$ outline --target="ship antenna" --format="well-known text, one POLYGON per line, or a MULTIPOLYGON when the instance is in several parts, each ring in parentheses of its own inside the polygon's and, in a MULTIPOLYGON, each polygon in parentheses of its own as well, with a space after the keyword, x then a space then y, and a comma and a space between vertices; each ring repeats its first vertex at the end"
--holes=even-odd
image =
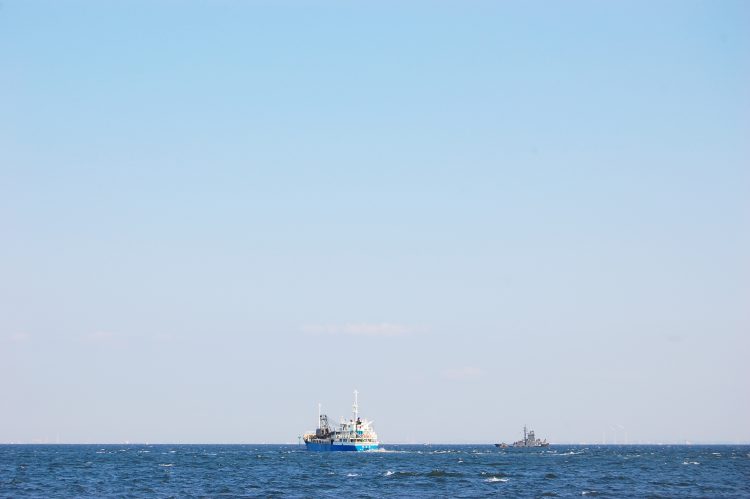
POLYGON ((354 402, 353 409, 354 421, 356 421, 358 416, 358 392, 355 388, 354 395, 354 402))
POLYGON ((321 429, 321 410, 322 406, 320 402, 318 405, 318 429, 321 429))

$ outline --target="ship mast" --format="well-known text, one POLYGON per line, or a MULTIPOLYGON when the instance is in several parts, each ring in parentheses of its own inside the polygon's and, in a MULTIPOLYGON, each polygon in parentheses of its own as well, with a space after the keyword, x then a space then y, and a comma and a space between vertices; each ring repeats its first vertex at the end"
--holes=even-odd
POLYGON ((358 417, 358 392, 355 388, 354 394, 353 415, 353 420, 356 421, 358 417))
POLYGON ((318 405, 318 429, 321 429, 321 411, 322 405, 320 402, 318 405))

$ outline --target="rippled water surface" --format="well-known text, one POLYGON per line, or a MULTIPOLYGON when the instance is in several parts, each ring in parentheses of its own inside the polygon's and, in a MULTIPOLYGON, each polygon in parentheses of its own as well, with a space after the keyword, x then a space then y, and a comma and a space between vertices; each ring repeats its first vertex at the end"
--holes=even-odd
POLYGON ((655 497, 750 497, 750 446, 554 446, 544 449, 497 449, 491 446, 386 446, 383 452, 351 453, 313 453, 295 445, 2 445, 0 449, 0 497, 90 496, 169 497, 209 496, 214 497, 380 497, 384 496, 477 497, 492 495, 540 497, 544 496, 655 497))

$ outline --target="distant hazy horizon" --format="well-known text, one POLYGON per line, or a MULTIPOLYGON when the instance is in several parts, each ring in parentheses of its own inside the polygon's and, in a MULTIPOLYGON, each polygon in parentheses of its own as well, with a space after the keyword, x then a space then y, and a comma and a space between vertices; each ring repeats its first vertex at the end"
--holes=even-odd
MULTIPOLYGON (((288 441, 284 442, 132 442, 128 441, 120 442, 14 442, 0 442, 0 445, 71 445, 94 446, 100 445, 109 446, 118 446, 122 445, 133 446, 152 446, 209 445, 224 446, 228 445, 247 446, 285 446, 304 446, 304 443, 288 441)), ((745 446, 750 445, 748 442, 664 442, 640 442, 618 443, 610 442, 606 443, 598 442, 561 442, 551 442, 550 446, 689 446, 745 446)), ((489 441, 479 442, 380 442, 380 446, 412 446, 416 445, 431 446, 463 446, 467 445, 488 446, 494 447, 495 442, 489 441)))
POLYGON ((0 14, 0 442, 63 442, 296 443, 298 435, 315 427, 319 402, 334 421, 348 414, 357 388, 361 415, 371 420, 383 443, 490 443, 517 440, 525 423, 551 442, 749 443, 750 428, 750 3, 741 1, 523 2, 437 2, 31 1, 3 0, 0 14))

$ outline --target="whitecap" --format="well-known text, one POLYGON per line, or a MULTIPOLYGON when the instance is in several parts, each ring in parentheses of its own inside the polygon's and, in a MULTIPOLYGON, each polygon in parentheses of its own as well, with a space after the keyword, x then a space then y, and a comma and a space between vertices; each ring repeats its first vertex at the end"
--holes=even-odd
POLYGON ((383 475, 386 476, 390 476, 394 474, 394 472, 389 470, 383 475))
POLYGON ((159 464, 160 467, 172 467, 173 465, 173 463, 169 463, 165 464, 159 464))
POLYGON ((700 463, 696 461, 683 461, 682 465, 699 465, 700 463))
POLYGON ((596 491, 592 490, 588 491, 582 491, 581 495, 583 496, 592 495, 598 495, 598 493, 596 491))
POLYGON ((502 478, 494 477, 494 476, 484 480, 486 482, 492 483, 501 482, 503 483, 509 481, 509 479, 504 477, 502 478))
POLYGON ((356 473, 355 473, 349 473, 345 476, 350 477, 356 477, 360 475, 356 473))

